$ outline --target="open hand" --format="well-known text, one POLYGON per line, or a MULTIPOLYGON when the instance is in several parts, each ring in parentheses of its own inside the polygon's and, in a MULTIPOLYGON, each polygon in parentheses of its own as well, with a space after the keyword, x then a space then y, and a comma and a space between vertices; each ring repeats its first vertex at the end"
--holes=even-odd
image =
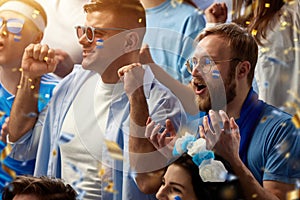
POLYGON ((172 153, 175 142, 177 138, 176 130, 175 129, 171 121, 172 120, 167 119, 165 127, 159 124, 157 124, 149 117, 147 121, 146 125, 145 137, 148 138, 155 148, 161 152, 165 157, 170 158, 172 157, 172 153))
POLYGON ((211 110, 209 114, 211 121, 212 128, 211 128, 206 115, 203 121, 203 126, 204 127, 200 126, 200 136, 206 139, 207 143, 207 148, 215 151, 215 153, 219 155, 225 159, 230 162, 239 157, 240 134, 238 126, 233 118, 229 118, 225 112, 221 110, 219 111, 219 115, 215 112, 211 110), (220 117, 221 119, 223 128, 220 126, 220 117))

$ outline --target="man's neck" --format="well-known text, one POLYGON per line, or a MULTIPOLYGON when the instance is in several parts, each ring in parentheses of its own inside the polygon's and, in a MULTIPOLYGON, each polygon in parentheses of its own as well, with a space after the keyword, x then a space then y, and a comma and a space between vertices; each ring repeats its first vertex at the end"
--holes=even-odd
POLYGON ((158 6, 166 1, 167 0, 140 0, 142 4, 145 9, 152 8, 158 6))
POLYGON ((240 116, 241 110, 244 103, 246 99, 249 92, 250 88, 246 89, 246 88, 243 90, 236 93, 238 93, 234 100, 227 104, 227 113, 229 117, 233 117, 234 119, 238 119, 240 116))

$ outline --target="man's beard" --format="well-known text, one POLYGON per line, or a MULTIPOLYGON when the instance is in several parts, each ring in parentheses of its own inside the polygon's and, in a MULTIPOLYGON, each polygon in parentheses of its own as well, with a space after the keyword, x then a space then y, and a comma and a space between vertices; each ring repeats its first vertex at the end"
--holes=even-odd
MULTIPOLYGON (((236 95, 236 82, 234 78, 234 72, 229 72, 229 73, 225 81, 224 80, 224 85, 226 93, 226 102, 225 102, 221 105, 214 106, 214 108, 212 108, 211 98, 210 91, 208 93, 209 95, 204 97, 204 98, 197 95, 195 100, 198 105, 199 110, 204 112, 208 112, 211 109, 216 110, 225 109, 226 105, 233 101, 236 95)), ((217 87, 216 90, 218 90, 217 87)), ((217 91, 212 91, 215 92, 217 91)), ((220 93, 219 95, 221 95, 220 93)))

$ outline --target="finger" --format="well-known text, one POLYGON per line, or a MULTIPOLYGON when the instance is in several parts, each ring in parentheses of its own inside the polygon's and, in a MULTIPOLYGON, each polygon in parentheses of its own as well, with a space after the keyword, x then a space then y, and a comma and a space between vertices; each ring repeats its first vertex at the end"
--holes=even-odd
POLYGON ((50 57, 48 55, 48 49, 49 49, 48 45, 37 45, 35 48, 34 52, 34 56, 38 56, 37 60, 38 59, 40 61, 48 61, 43 59, 46 57, 50 57))
POLYGON ((229 119, 226 113, 222 110, 220 110, 219 113, 221 117, 223 124, 223 128, 225 133, 231 133, 230 124, 229 119))
POLYGON ((240 135, 239 128, 239 127, 235 121, 233 117, 231 117, 230 120, 230 126, 232 130, 233 135, 234 134, 236 134, 240 135))
POLYGON ((150 137, 154 135, 161 134, 159 131, 161 130, 162 126, 160 124, 156 124, 153 129, 150 137))
POLYGON ((221 3, 221 6, 223 11, 226 16, 227 16, 228 12, 228 10, 227 6, 225 2, 221 3))
POLYGON ((119 78, 120 77, 121 77, 125 75, 125 73, 129 72, 131 69, 135 67, 137 63, 132 63, 132 64, 121 67, 118 71, 119 78))
POLYGON ((160 127, 161 126, 155 126, 151 133, 150 139, 153 145, 156 147, 158 146, 158 140, 157 135, 159 134, 157 134, 160 127))
POLYGON ((211 121, 211 123, 215 133, 218 135, 220 135, 220 134, 222 130, 220 126, 219 120, 217 115, 212 109, 211 111, 210 109, 209 114, 211 121))
POLYGON ((146 123, 147 126, 152 120, 151 117, 148 117, 146 123))
POLYGON ((118 73, 119 78, 122 78, 124 75, 124 67, 123 67, 119 69, 117 73, 118 73))
POLYGON ((215 135, 210 128, 208 120, 208 117, 206 116, 204 116, 203 121, 203 126, 201 127, 203 130, 202 132, 206 140, 206 146, 208 150, 211 150, 212 149, 214 145, 213 146, 215 135))
POLYGON ((40 44, 36 44, 35 46, 34 44, 33 51, 33 57, 35 60, 39 60, 39 59, 41 52, 42 45, 40 44))
MULTIPOLYGON (((58 62, 55 58, 55 50, 53 49, 48 49, 47 55, 48 59, 49 60, 46 60, 47 65, 48 69, 48 72, 52 72, 55 71, 56 67, 58 63, 58 62)), ((44 59, 45 61, 45 58, 44 59)))
POLYGON ((199 131, 200 137, 205 139, 206 137, 205 136, 205 132, 203 126, 199 126, 199 131))
POLYGON ((54 49, 50 49, 46 47, 43 47, 42 49, 42 53, 44 53, 45 51, 46 57, 47 55, 49 61, 53 60, 54 59, 56 55, 56 51, 54 49))
POLYGON ((33 56, 33 54, 34 44, 32 44, 28 45, 25 49, 25 56, 28 57, 32 58, 33 56))
POLYGON ((152 120, 149 124, 148 123, 146 127, 145 136, 146 138, 150 138, 152 134, 155 124, 154 120, 153 122, 152 120))
POLYGON ((158 147, 161 148, 165 146, 166 144, 166 136, 168 132, 165 130, 162 134, 158 134, 157 136, 158 142, 158 147))
POLYGON ((211 131, 208 120, 208 118, 209 117, 205 116, 204 115, 203 122, 204 133, 208 133, 206 132, 211 131))
POLYGON ((161 134, 157 134, 153 136, 155 138, 151 140, 153 145, 156 149, 160 149, 162 147, 160 147, 158 142, 160 135, 161 134))
POLYGON ((176 130, 171 120, 169 119, 167 119, 166 122, 166 132, 170 134, 171 137, 172 135, 172 137, 177 135, 176 130))

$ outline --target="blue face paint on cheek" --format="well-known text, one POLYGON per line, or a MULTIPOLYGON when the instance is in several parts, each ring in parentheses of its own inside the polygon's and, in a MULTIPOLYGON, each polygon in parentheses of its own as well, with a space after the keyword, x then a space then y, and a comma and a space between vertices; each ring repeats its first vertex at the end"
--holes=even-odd
POLYGON ((19 42, 21 39, 21 34, 19 33, 20 34, 15 34, 14 36, 14 40, 15 42, 19 42))
POLYGON ((175 196, 174 200, 182 200, 179 196, 175 196))
POLYGON ((213 70, 212 73, 212 77, 215 79, 219 79, 220 77, 220 71, 218 70, 213 70))
POLYGON ((97 49, 101 49, 104 48, 104 40, 102 39, 98 39, 96 42, 96 47, 97 49))

